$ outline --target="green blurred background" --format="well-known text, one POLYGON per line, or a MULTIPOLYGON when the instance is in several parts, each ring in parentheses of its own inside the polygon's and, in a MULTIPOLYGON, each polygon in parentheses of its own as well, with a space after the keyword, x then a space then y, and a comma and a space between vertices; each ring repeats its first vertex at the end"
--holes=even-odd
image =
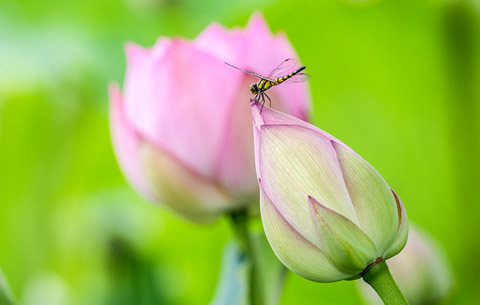
MULTIPOLYGON (((124 42, 131 41, 150 47, 159 36, 181 36, 193 38, 213 20, 228 26, 244 26, 253 10, 262 11, 273 30, 286 32, 312 77, 310 83, 313 95, 315 124, 347 143, 378 169, 403 200, 410 220, 429 231, 446 250, 454 270, 455 292, 450 304, 474 304, 478 297, 480 262, 480 209, 479 114, 480 2, 459 1, 379 0, 375 1, 173 0, 86 0, 82 1, 36 0, 0 0, 0 264, 17 298, 24 304, 207 304, 213 295, 219 271, 222 248, 231 237, 231 231, 225 219, 208 226, 190 224, 166 210, 147 203, 128 186, 115 161, 109 136, 107 84, 111 81, 122 83, 125 69, 124 42)), ((362 302, 353 282, 317 284, 290 273, 281 304, 356 304, 362 302)))

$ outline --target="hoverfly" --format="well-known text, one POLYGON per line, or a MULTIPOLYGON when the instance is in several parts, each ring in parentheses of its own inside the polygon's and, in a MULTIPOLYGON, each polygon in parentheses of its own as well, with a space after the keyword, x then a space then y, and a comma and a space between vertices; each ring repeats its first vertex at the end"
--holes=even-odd
POLYGON ((282 83, 298 83, 303 82, 309 79, 311 75, 301 72, 307 68, 304 66, 297 67, 297 60, 292 58, 288 58, 281 63, 265 77, 254 72, 244 70, 225 62, 227 65, 261 79, 256 83, 252 84, 250 87, 250 91, 254 96, 255 103, 262 103, 262 110, 265 103, 265 96, 268 100, 271 107, 271 99, 265 92, 271 88, 282 83), (292 71, 288 75, 288 71, 292 71))

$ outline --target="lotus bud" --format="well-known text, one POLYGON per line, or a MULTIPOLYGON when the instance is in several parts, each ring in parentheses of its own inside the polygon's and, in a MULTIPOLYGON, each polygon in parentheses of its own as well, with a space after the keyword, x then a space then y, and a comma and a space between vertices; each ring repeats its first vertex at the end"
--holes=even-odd
POLYGON ((256 168, 261 194, 260 200, 262 221, 270 244, 279 259, 292 271, 310 280, 321 282, 329 282, 359 278, 369 264, 390 258, 400 252, 407 240, 408 230, 407 216, 401 200, 375 169, 350 148, 330 135, 310 124, 286 114, 252 103, 254 126, 256 168))

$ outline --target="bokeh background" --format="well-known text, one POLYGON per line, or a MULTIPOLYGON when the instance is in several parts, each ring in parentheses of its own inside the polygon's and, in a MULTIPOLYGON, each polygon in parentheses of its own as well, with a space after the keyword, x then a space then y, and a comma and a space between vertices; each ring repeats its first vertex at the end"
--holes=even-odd
MULTIPOLYGON (((231 231, 225 219, 208 226, 194 225, 140 198, 127 184, 114 158, 109 134, 107 84, 111 81, 122 83, 125 69, 124 43, 129 40, 150 48, 158 36, 183 36, 192 39, 213 20, 228 26, 244 26, 253 10, 263 12, 273 31, 285 31, 312 77, 310 81, 314 105, 313 118, 315 124, 348 144, 378 169, 403 200, 410 220, 430 232, 446 250, 454 272, 455 292, 448 304, 473 304, 479 300, 480 244, 480 166, 479 157, 480 3, 475 1, 395 0, 360 1, 188 0, 95 0, 73 1, 45 0, 1 0, 0 5, 0 264, 17 298, 25 305, 88 304, 207 304, 213 296, 219 271, 222 248, 231 237, 231 231)), ((317 284, 289 274, 281 304, 363 304, 353 282, 317 284)))

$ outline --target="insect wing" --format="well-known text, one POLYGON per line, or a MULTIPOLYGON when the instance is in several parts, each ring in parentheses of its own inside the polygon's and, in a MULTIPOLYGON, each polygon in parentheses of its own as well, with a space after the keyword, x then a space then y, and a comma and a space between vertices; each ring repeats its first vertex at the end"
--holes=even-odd
POLYGON ((285 60, 278 66, 273 70, 270 73, 267 77, 270 79, 274 79, 278 76, 282 76, 289 73, 286 73, 294 69, 297 65, 297 60, 293 58, 289 58, 285 60))
POLYGON ((299 73, 284 81, 283 83, 299 83, 307 81, 307 80, 312 76, 306 73, 299 73))
POLYGON ((265 77, 261 75, 254 72, 245 70, 237 67, 225 62, 225 64, 227 64, 229 66, 241 71, 250 75, 254 76, 258 78, 265 79, 270 81, 274 81, 273 80, 265 77))

